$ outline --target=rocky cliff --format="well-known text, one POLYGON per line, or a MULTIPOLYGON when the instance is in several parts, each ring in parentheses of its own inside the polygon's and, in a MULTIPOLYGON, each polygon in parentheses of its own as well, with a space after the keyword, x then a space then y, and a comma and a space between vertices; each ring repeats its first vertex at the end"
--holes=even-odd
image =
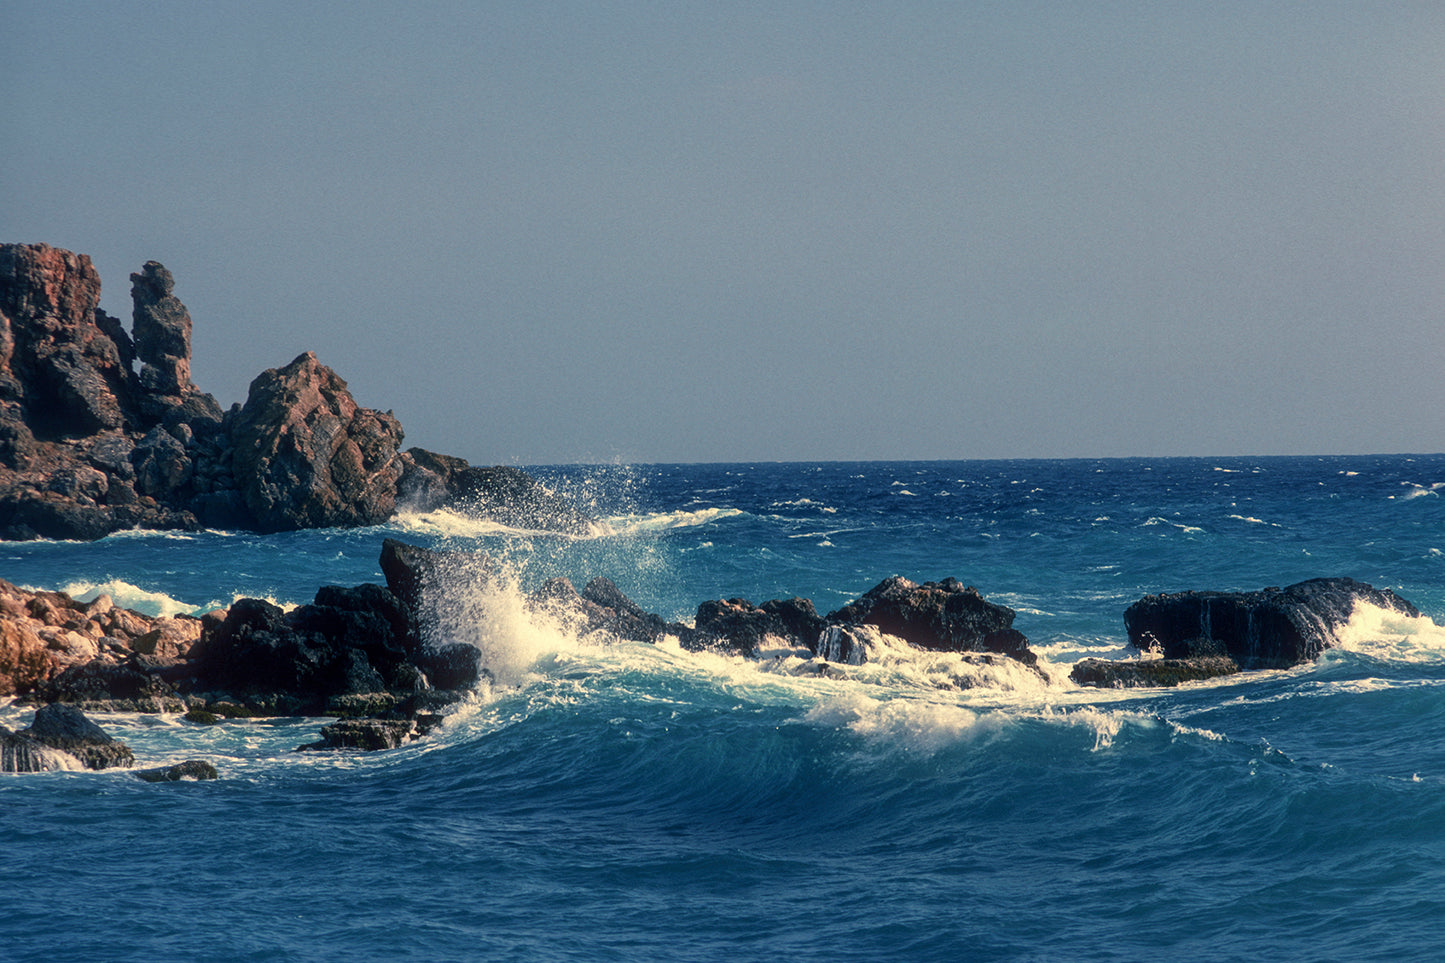
POLYGON ((176 295, 172 274, 154 260, 132 275, 132 329, 99 309, 101 283, 89 257, 44 245, 2 244, 0 248, 0 539, 94 539, 124 528, 188 529, 217 526, 268 531, 377 524, 395 513, 399 498, 429 509, 448 503, 527 527, 577 529, 589 522, 568 503, 517 469, 474 468, 461 459, 414 449, 402 452, 403 428, 391 413, 360 407, 340 377, 308 351, 282 368, 265 371, 252 382, 247 400, 227 411, 190 381, 192 318, 176 295))

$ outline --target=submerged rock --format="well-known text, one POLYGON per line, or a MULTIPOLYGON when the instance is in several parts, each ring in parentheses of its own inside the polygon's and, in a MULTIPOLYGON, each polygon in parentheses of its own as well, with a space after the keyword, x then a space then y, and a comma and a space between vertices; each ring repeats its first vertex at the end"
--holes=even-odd
POLYGON ((1420 615, 1417 607, 1388 590, 1380 590, 1349 578, 1318 578, 1281 588, 1273 587, 1251 592, 1186 592, 1148 596, 1130 605, 1123 615, 1130 644, 1142 651, 1158 651, 1167 659, 1192 658, 1202 640, 1228 655, 1243 669, 1284 668, 1313 660, 1336 642, 1336 632, 1349 621, 1357 603, 1363 602, 1413 617, 1420 615))
POLYGON ((204 760, 188 760, 174 765, 137 770, 132 773, 136 778, 152 783, 188 780, 199 781, 219 779, 219 773, 214 765, 204 760))
POLYGON ((417 738, 419 734, 417 725, 411 720, 348 719, 326 725, 321 728, 321 740, 298 747, 298 751, 354 750, 375 751, 397 748, 417 738))
POLYGON ((1242 670, 1232 658, 1222 655, 1206 655, 1197 657, 1170 659, 1109 661, 1097 659, 1083 659, 1070 670, 1070 678, 1079 685, 1102 688, 1173 687, 1183 683, 1236 674, 1242 670))

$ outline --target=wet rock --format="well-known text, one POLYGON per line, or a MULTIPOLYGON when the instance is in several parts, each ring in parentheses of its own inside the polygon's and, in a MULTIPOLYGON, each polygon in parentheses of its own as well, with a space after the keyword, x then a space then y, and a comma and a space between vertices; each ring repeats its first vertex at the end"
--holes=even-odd
POLYGON ((135 758, 129 747, 111 737, 73 706, 53 704, 38 708, 32 725, 19 733, 45 746, 62 751, 78 759, 85 768, 98 769, 117 767, 132 767, 135 758))
POLYGON ((1223 655, 1206 655, 1187 658, 1112 661, 1096 659, 1084 659, 1074 665, 1070 672, 1070 679, 1082 686, 1105 688, 1172 687, 1188 682, 1236 674, 1241 671, 1240 666, 1230 657, 1223 655))
POLYGON ((1002 653, 1031 665, 1036 664, 1037 658, 1027 647, 1027 639, 1011 626, 1016 613, 1007 607, 988 602, 971 586, 966 587, 955 578, 920 584, 896 576, 885 580, 857 600, 826 616, 827 623, 875 625, 883 631, 921 648, 944 651, 990 651, 1002 653))
POLYGON ((693 631, 679 639, 683 647, 690 650, 730 651, 749 657, 755 657, 769 638, 785 645, 815 649, 823 624, 810 602, 804 599, 772 600, 758 607, 742 597, 724 600, 710 600, 699 603, 693 631))
POLYGON ((375 751, 397 748, 415 739, 418 735, 416 725, 412 720, 348 719, 325 725, 320 729, 322 740, 298 747, 298 751, 352 750, 375 751))
POLYGON ((647 612, 629 598, 609 578, 598 576, 589 580, 580 594, 582 600, 593 608, 589 608, 589 631, 602 631, 618 639, 653 643, 662 635, 677 632, 680 626, 668 622, 656 614, 647 612))
POLYGON ((441 569, 442 553, 387 537, 383 542, 379 563, 389 589, 396 597, 414 608, 423 604, 425 590, 441 569))
POLYGON ((418 651, 413 659, 435 688, 446 690, 472 690, 484 679, 490 678, 483 661, 481 652, 475 647, 465 643, 448 643, 424 648, 418 651))
POLYGON ((829 662, 850 665, 860 665, 875 660, 875 653, 883 647, 882 632, 877 626, 833 624, 827 626, 822 632, 815 648, 816 658, 829 662))
POLYGON ((1245 669, 1282 668, 1313 660, 1335 643, 1335 632, 1348 622, 1357 603, 1363 602, 1413 617, 1420 615, 1415 606, 1388 590, 1380 590, 1348 578, 1320 578, 1282 588, 1273 587, 1251 592, 1186 592, 1148 596, 1130 605, 1123 616, 1130 644, 1142 651, 1158 651, 1167 659, 1192 657, 1200 639, 1211 643, 1245 669))
POLYGON ((121 662, 116 662, 107 657, 98 657, 82 664, 69 667, 50 680, 36 687, 34 699, 77 707, 90 711, 162 713, 187 711, 185 701, 175 687, 162 677, 163 667, 155 664, 143 665, 138 657, 132 656, 121 662))
POLYGON ((68 753, 46 746, 25 734, 15 732, 0 725, 0 772, 21 773, 41 772, 84 768, 80 761, 68 753))
POLYGON ((187 780, 198 781, 215 780, 219 778, 219 773, 213 764, 204 760, 188 760, 173 765, 133 771, 133 775, 143 781, 155 783, 187 780))

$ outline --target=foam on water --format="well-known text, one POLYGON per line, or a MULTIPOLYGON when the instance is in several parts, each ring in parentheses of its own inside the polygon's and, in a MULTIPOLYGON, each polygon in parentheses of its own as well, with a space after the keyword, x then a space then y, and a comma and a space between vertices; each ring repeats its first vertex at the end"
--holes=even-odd
POLYGON ((217 606, 213 605, 197 605, 174 598, 164 593, 147 590, 124 580, 114 579, 98 583, 84 580, 73 581, 60 586, 59 590, 79 602, 89 602, 103 594, 108 595, 117 606, 132 609, 153 616, 173 616, 181 614, 199 614, 217 606))
POLYGON ((859 736, 876 748, 882 746, 925 754, 935 753, 944 748, 995 734, 1007 724, 1007 716, 997 711, 978 712, 956 703, 901 698, 879 699, 862 692, 853 691, 825 700, 804 713, 800 721, 825 728, 845 729, 859 736))
POLYGON ((622 536, 641 535, 677 529, 700 527, 720 520, 744 515, 744 511, 734 508, 715 507, 695 510, 683 510, 633 515, 622 515, 609 518, 605 521, 611 530, 622 536))
POLYGON ((582 540, 605 537, 618 534, 607 522, 594 522, 586 533, 521 528, 505 525, 492 520, 449 509, 438 509, 433 511, 401 513, 388 524, 405 533, 445 539, 459 539, 474 540, 498 535, 536 537, 540 536, 562 539, 582 540))
POLYGON ((1425 664, 1445 661, 1445 626, 1440 626, 1427 616, 1414 617, 1366 603, 1357 603, 1349 622, 1335 633, 1337 647, 1345 651, 1386 661, 1425 664))

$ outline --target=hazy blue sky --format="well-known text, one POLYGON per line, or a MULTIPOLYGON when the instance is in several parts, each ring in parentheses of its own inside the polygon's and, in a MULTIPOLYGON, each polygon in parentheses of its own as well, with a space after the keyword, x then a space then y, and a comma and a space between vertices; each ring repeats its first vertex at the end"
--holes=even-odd
POLYGON ((45 242, 91 255, 102 275, 104 308, 129 321, 129 274, 151 258, 169 267, 194 320, 194 380, 226 405, 243 400, 251 377, 310 348, 348 380, 359 403, 397 412, 412 443, 492 464, 1445 451, 1445 3, 296 3, 148 3, 9 0, 0 6, 0 241, 45 242))

